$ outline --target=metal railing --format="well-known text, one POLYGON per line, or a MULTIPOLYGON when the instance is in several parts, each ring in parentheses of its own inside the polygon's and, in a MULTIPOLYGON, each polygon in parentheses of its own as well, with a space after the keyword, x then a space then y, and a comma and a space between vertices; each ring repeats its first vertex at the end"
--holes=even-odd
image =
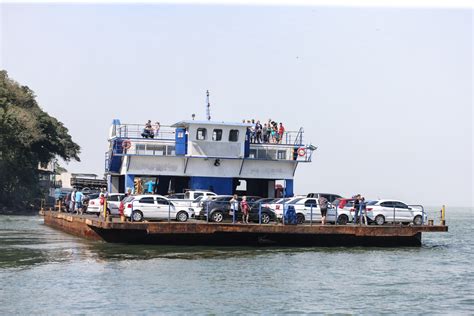
POLYGON ((125 138, 130 138, 134 139, 139 138, 162 139, 169 140, 175 140, 175 129, 170 126, 166 125, 160 125, 159 129, 157 130, 155 125, 152 125, 152 129, 149 134, 145 132, 145 124, 122 124, 116 126, 115 133, 112 137, 125 138))

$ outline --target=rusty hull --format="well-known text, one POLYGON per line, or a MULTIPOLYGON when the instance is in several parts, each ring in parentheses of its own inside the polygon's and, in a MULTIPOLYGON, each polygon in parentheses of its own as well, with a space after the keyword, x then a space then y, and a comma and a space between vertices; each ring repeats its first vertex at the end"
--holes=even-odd
POLYGON ((421 236, 422 232, 447 232, 448 226, 382 226, 324 225, 283 225, 233 224, 227 223, 221 224, 201 222, 197 221, 184 223, 172 222, 143 222, 139 223, 125 222, 107 222, 94 218, 47 211, 44 215, 45 224, 74 235, 94 240, 119 243, 156 244, 189 245, 221 245, 240 246, 244 245, 261 246, 265 245, 284 246, 384 246, 388 247, 403 246, 420 246, 422 242, 421 236))

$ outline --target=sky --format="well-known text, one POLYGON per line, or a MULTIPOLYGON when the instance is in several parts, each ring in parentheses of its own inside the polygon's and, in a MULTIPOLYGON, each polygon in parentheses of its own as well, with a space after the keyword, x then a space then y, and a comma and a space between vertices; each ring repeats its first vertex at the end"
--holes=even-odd
POLYGON ((8 71, 10 77, 34 90, 43 109, 63 122, 76 142, 82 147, 81 162, 64 165, 69 171, 103 174, 108 129, 113 119, 118 118, 124 123, 143 123, 149 119, 169 125, 197 114, 197 119, 205 119, 205 90, 211 90, 211 116, 218 121, 238 121, 252 119, 283 121, 288 131, 304 127, 304 140, 318 147, 311 164, 299 164, 295 177, 295 193, 330 192, 348 196, 360 193, 370 199, 396 198, 412 204, 459 206, 473 206, 473 37, 472 10, 468 8, 339 6, 315 5, 311 6, 187 4, 26 4, 2 3, 0 7, 0 67, 8 71))

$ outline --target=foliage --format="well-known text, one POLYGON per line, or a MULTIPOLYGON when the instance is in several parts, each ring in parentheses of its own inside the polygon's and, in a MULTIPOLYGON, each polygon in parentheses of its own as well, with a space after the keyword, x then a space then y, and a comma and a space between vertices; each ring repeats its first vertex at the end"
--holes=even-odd
POLYGON ((29 203, 40 196, 39 177, 38 165, 46 166, 57 155, 66 161, 75 160, 79 161, 80 147, 72 139, 66 127, 59 121, 42 110, 36 102, 34 92, 26 86, 22 86, 13 80, 9 78, 6 71, 0 70, 0 204, 7 205, 18 205, 18 203, 29 203))

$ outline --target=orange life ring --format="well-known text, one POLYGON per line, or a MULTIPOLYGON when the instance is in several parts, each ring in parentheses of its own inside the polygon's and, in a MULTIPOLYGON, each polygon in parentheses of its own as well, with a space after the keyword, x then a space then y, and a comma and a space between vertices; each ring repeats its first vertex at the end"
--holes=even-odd
POLYGON ((131 147, 131 143, 130 140, 124 140, 122 143, 122 147, 125 149, 129 149, 131 147))
POLYGON ((302 157, 306 155, 306 150, 303 148, 299 148, 297 152, 298 154, 298 156, 302 157))

